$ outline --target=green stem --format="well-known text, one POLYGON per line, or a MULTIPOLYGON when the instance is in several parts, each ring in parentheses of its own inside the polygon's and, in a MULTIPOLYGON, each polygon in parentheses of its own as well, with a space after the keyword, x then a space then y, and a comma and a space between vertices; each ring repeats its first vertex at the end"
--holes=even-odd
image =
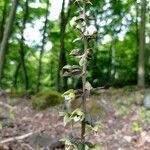
MULTIPOLYGON (((86 81, 87 67, 87 62, 86 60, 83 64, 82 70, 83 74, 82 79, 83 92, 82 101, 82 108, 84 111, 85 113, 86 111, 86 100, 85 91, 86 93, 85 88, 86 81)), ((85 141, 85 129, 86 127, 85 120, 83 120, 81 126, 81 138, 83 144, 85 141)), ((84 54, 87 59, 87 51, 88 45, 88 41, 87 37, 84 36, 84 54)), ((86 23, 86 5, 85 0, 84 0, 83 7, 83 15, 86 23)), ((86 30, 86 25, 88 24, 85 24, 84 29, 85 32, 86 30)), ((83 150, 85 149, 85 146, 83 146, 83 150)))

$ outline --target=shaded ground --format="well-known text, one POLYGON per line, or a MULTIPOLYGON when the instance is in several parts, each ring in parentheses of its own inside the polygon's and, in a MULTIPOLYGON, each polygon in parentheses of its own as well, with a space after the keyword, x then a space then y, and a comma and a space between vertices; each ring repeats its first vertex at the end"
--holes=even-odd
MULTIPOLYGON (((133 88, 115 89, 111 88, 111 89, 101 91, 97 91, 102 94, 96 96, 92 96, 93 100, 100 101, 103 106, 105 113, 98 122, 105 127, 99 132, 86 137, 93 142, 101 145, 101 150, 150 150, 150 111, 144 109, 141 104, 143 97, 143 91, 133 88)), ((9 104, 13 108, 9 108, 6 106, 0 105, 0 141, 13 137, 17 137, 25 134, 39 131, 39 132, 29 137, 19 141, 15 140, 2 144, 10 147, 14 150, 38 150, 40 146, 46 149, 57 139, 64 137, 71 132, 70 126, 64 127, 63 123, 62 118, 59 117, 59 112, 62 108, 62 106, 59 106, 52 108, 47 109, 43 111, 39 111, 32 109, 29 103, 29 100, 24 98, 11 98, 8 96, 0 96, 0 102, 5 104, 9 104)), ((80 127, 76 126, 73 134, 79 135, 80 130, 79 129, 80 127)), ((0 146, 0 150, 4 150, 1 148, 0 146)))

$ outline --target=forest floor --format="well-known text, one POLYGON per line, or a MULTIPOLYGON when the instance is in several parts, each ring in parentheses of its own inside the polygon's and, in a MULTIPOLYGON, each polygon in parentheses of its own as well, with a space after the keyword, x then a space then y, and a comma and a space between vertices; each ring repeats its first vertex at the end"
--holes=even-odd
MULTIPOLYGON (((103 127, 98 133, 94 133, 86 137, 94 143, 98 143, 101 147, 102 150, 150 150, 150 110, 146 110, 142 105, 143 91, 136 88, 131 88, 127 87, 120 89, 111 88, 104 90, 98 95, 94 97, 96 101, 101 101, 104 108, 104 114, 101 118, 97 123, 101 124, 103 127)), ((49 147, 49 149, 53 150, 52 146, 55 142, 55 140, 64 137, 68 134, 71 133, 71 129, 68 125, 64 128, 63 120, 59 116, 59 112, 62 106, 58 106, 41 111, 35 110, 31 107, 29 100, 26 98, 14 98, 7 95, 0 96, 0 150, 12 149, 15 150, 36 150, 41 149, 38 147, 43 147, 43 150, 49 147)), ((80 131, 80 127, 76 126, 73 132, 78 135, 80 131)))

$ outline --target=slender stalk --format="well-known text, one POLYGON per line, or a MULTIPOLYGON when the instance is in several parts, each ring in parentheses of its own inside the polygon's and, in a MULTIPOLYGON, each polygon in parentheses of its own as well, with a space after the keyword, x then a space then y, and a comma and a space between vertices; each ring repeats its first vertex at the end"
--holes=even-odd
MULTIPOLYGON (((85 93, 86 93, 85 86, 86 82, 87 66, 87 61, 85 61, 82 68, 83 75, 82 78, 83 94, 82 99, 82 108, 84 111, 85 113, 86 111, 86 104, 85 106, 86 102, 86 98, 85 93)), ((85 141, 85 129, 86 127, 85 120, 83 120, 81 126, 81 138, 83 144, 85 141)), ((88 44, 88 40, 86 36, 85 35, 83 40, 84 44, 84 54, 87 59, 87 52, 88 44)), ((83 14, 85 22, 84 31, 86 31, 87 22, 86 19, 86 5, 85 0, 84 0, 83 5, 83 14)), ((84 146, 83 150, 86 148, 84 146)))

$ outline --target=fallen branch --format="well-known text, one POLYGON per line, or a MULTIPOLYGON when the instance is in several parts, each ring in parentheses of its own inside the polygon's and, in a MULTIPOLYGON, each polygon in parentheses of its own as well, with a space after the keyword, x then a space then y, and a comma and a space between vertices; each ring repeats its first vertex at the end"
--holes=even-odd
POLYGON ((0 106, 4 107, 8 109, 13 109, 13 106, 10 105, 6 103, 0 101, 0 106))
POLYGON ((38 133, 44 130, 40 130, 40 131, 31 132, 20 136, 10 138, 0 141, 0 144, 3 144, 11 142, 16 141, 22 140, 33 135, 33 134, 38 133))

